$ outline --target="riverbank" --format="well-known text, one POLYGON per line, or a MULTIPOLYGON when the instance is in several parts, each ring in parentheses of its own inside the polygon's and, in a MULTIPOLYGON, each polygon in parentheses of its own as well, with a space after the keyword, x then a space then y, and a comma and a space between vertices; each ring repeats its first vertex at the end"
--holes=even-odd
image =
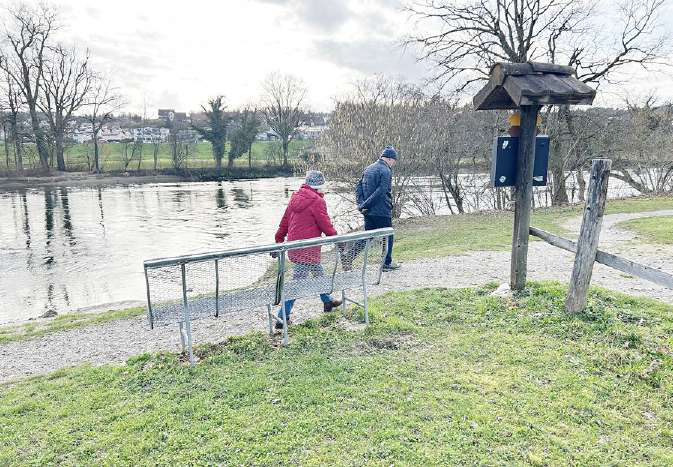
MULTIPOLYGON (((94 325, 77 326, 73 323, 68 330, 38 329, 40 337, 32 338, 29 334, 16 339, 17 331, 5 335, 5 344, 0 344, 0 382, 49 372, 59 369, 80 364, 99 365, 109 363, 122 363, 132 356, 148 352, 178 352, 180 347, 176 329, 170 328, 149 329, 146 316, 136 309, 129 318, 104 320, 94 325)), ((456 241, 455 253, 444 253, 431 258, 426 257, 427 249, 405 248, 404 236, 399 240, 400 250, 408 255, 401 270, 385 274, 382 284, 371 288, 370 292, 374 297, 393 291, 411 290, 426 287, 478 287, 487 282, 503 283, 508 281, 510 256, 508 248, 466 251, 463 236, 439 235, 436 226, 425 233, 418 228, 418 235, 429 235, 428 240, 436 243, 440 252, 447 252, 452 241, 456 241)), ((640 199, 623 201, 608 210, 620 209, 628 212, 607 215, 604 220, 601 248, 641 263, 673 273, 673 246, 636 242, 632 234, 619 228, 619 223, 628 219, 671 215, 671 211, 653 211, 631 212, 635 209, 655 208, 661 200, 640 199)), ((262 332, 267 328, 266 311, 246 311, 230 313, 225 317, 199 320, 192 328, 195 342, 200 344, 221 342, 232 336, 246 335, 251 332, 262 332)), ((529 277, 533 280, 554 280, 566 284, 570 276, 574 258, 572 254, 541 242, 531 242, 529 256, 529 277)), ((673 291, 597 264, 594 269, 592 284, 639 297, 656 299, 673 305, 673 291)), ((300 300, 292 314, 296 324, 321 315, 317 300, 300 300)), ((556 227, 571 236, 579 231, 580 217, 567 215, 556 227)), ((495 229, 498 225, 503 233, 511 229, 511 224, 501 220, 488 228, 495 229)), ((446 228, 455 228, 455 224, 447 224, 446 228)))
POLYGON ((218 171, 213 168, 200 168, 184 170, 166 169, 155 171, 148 170, 117 172, 106 172, 99 174, 95 174, 87 172, 58 172, 42 176, 20 176, 0 177, 0 191, 9 191, 36 188, 63 187, 92 187, 118 185, 130 185, 164 183, 219 181, 243 180, 292 176, 294 170, 290 167, 263 166, 250 168, 244 167, 237 167, 230 169, 224 168, 218 171))

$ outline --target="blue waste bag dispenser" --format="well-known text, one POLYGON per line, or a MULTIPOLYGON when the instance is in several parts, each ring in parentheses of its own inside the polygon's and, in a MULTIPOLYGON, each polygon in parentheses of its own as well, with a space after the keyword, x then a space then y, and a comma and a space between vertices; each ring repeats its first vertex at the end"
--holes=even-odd
MULTIPOLYGON (((518 147, 519 138, 510 136, 498 136, 495 140, 493 151, 491 173, 491 184, 495 187, 500 187, 515 186, 516 182, 518 147)), ((547 177, 549 154, 549 137, 545 135, 536 136, 535 157, 533 171, 533 186, 547 186, 547 177)))

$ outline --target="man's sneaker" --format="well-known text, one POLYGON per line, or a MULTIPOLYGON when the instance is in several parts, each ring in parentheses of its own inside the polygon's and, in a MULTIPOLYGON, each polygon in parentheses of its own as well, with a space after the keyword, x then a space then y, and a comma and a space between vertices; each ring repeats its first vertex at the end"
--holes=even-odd
POLYGON ((387 272, 397 270, 401 268, 402 267, 398 264, 393 262, 394 263, 388 264, 383 266, 382 270, 385 272, 387 272))
MULTIPOLYGON (((278 330, 282 330, 283 328, 283 321, 281 320, 277 320, 275 323, 275 329, 278 330)), ((287 322, 288 328, 291 323, 291 322, 289 319, 287 322)))
POLYGON ((324 302, 324 312, 330 312, 335 308, 336 308, 342 304, 342 301, 338 300, 333 300, 330 302, 324 302))

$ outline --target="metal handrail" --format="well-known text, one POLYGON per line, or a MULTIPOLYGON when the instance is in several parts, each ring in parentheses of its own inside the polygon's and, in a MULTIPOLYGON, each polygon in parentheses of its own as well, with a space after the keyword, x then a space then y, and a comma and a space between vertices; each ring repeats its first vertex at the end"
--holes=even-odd
POLYGON ((308 239, 251 247, 234 249, 202 254, 187 255, 174 257, 160 258, 144 261, 144 268, 147 269, 205 261, 246 255, 279 252, 301 248, 362 240, 381 237, 387 237, 394 234, 394 229, 390 227, 361 232, 357 232, 329 237, 319 237, 308 239))

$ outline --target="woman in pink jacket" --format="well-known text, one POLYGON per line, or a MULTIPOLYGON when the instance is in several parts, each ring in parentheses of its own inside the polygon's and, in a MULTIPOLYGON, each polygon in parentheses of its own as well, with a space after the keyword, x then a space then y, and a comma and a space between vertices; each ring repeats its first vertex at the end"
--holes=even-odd
MULTIPOLYGON (((307 173, 305 182, 298 191, 293 194, 286 209, 275 236, 276 243, 287 241, 299 240, 320 237, 323 233, 327 236, 332 236, 337 234, 328 215, 324 194, 320 191, 326 182, 322 172, 313 170, 307 173)), ((293 280, 301 280, 311 275, 315 277, 325 275, 321 262, 321 246, 300 249, 290 250, 288 254, 289 259, 293 264, 293 280)), ((333 299, 330 295, 322 293, 320 297, 324 305, 324 311, 328 312, 340 305, 341 301, 333 299)), ((289 317, 295 301, 292 299, 285 302, 286 317, 289 324, 289 317)), ((282 329, 282 322, 276 322, 276 329, 282 329)), ((277 314, 282 321, 282 307, 277 314)))

